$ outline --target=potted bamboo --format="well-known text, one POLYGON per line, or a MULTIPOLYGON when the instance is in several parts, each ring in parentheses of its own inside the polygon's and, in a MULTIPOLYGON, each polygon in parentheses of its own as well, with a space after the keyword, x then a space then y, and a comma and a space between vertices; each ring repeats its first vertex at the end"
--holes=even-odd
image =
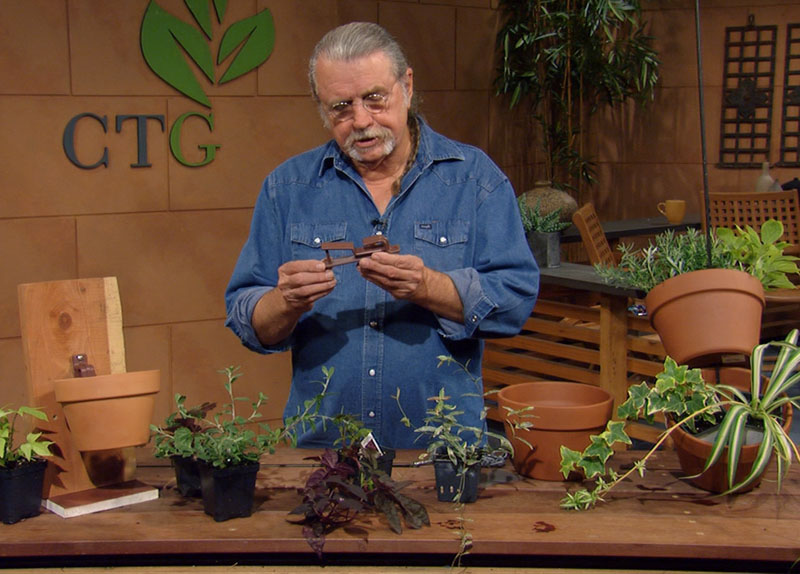
MULTIPOLYGON (((627 400, 618 408, 617 415, 622 420, 610 421, 603 432, 593 437, 591 447, 581 452, 562 447, 562 471, 565 475, 579 469, 596 482, 593 490, 582 488, 567 495, 561 502, 564 509, 583 510, 591 508, 619 483, 635 472, 644 475, 648 458, 671 436, 675 439, 677 449, 681 447, 683 433, 698 435, 705 427, 717 429, 714 436, 706 441, 706 450, 701 465, 695 465, 697 455, 679 457, 687 475, 699 487, 724 494, 745 492, 754 487, 773 458, 777 461, 777 485, 778 491, 794 457, 800 458, 797 446, 788 435, 793 407, 798 407, 799 396, 788 396, 788 391, 800 381, 800 349, 797 345, 798 332, 795 328, 785 339, 755 346, 750 358, 750 370, 746 379, 748 390, 743 390, 737 380, 740 374, 722 379, 715 384, 705 380, 703 371, 678 364, 668 357, 654 384, 642 383, 629 388, 627 400), (625 420, 637 420, 641 417, 651 421, 657 413, 664 414, 671 423, 650 450, 625 473, 619 474, 608 466, 616 443, 632 444, 624 430, 625 420), (760 432, 760 438, 754 448, 746 444, 746 434, 760 432), (769 367, 764 363, 769 350, 777 350, 777 359, 769 367), (721 471, 723 483, 717 485, 715 477, 721 471)), ((702 440, 695 435, 692 440, 702 440)))
POLYGON ((795 288, 788 276, 798 274, 797 257, 782 254, 787 243, 779 240, 783 233, 783 224, 776 220, 768 220, 757 234, 750 226, 733 230, 720 228, 709 234, 710 246, 706 245, 707 237, 694 229, 678 235, 670 231, 657 235, 645 249, 635 250, 629 245, 620 245, 621 259, 617 266, 596 266, 596 271, 610 283, 646 293, 645 302, 650 322, 659 335, 667 353, 678 363, 699 366, 718 364, 725 355, 748 355, 759 341, 765 290, 776 288, 795 288))
POLYGON ((42 437, 42 432, 28 432, 23 441, 15 441, 15 425, 20 417, 29 417, 47 422, 48 418, 42 409, 20 405, 18 409, 0 408, 0 521, 6 524, 13 524, 25 518, 38 515, 40 511, 45 473, 47 462, 44 458, 51 455, 50 446, 54 443, 42 437))

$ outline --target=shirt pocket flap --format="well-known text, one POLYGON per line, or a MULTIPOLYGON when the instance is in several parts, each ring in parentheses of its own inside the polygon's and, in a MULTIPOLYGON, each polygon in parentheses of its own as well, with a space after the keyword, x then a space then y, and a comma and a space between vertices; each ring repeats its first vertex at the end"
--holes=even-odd
POLYGON ((324 243, 344 240, 346 236, 346 222, 338 222, 336 223, 293 223, 290 230, 292 243, 299 244, 313 248, 319 248, 324 243))
POLYGON ((456 244, 467 242, 469 231, 469 221, 463 220, 449 220, 445 221, 437 220, 431 221, 416 222, 414 231, 415 235, 415 239, 440 247, 445 247, 456 244))

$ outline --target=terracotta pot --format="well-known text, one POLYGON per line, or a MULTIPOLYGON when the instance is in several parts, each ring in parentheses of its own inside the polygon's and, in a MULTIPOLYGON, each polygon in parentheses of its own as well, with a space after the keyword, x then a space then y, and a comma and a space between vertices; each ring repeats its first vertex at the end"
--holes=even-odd
POLYGON ((55 399, 61 403, 75 448, 81 451, 103 450, 145 445, 149 438, 149 425, 153 416, 155 396, 159 389, 160 371, 150 370, 86 377, 54 380, 55 399))
POLYGON ((565 480, 560 471, 561 461, 560 449, 562 445, 577 451, 583 451, 589 444, 591 435, 601 433, 612 415, 613 398, 607 391, 595 386, 574 382, 552 381, 542 381, 511 385, 498 392, 498 404, 504 417, 508 412, 505 406, 516 411, 532 405, 534 409, 520 416, 511 415, 504 421, 506 433, 514 447, 514 466, 520 474, 535 479, 555 481, 565 480), (534 426, 529 430, 512 430, 514 421, 529 422, 534 426), (532 449, 518 439, 525 439, 532 445, 532 449))
MULTIPOLYGON (((686 476, 692 476, 701 472, 711 451, 712 443, 697 437, 679 428, 671 434, 682 470, 686 476)), ((690 479, 693 484, 709 492, 720 493, 728 490, 727 465, 728 448, 725 447, 721 459, 700 476, 690 479)), ((742 368, 724 368, 719 370, 721 383, 750 392, 750 371, 742 368)), ((758 444, 746 444, 742 449, 735 476, 737 482, 745 478, 749 472, 756 457, 759 446, 758 444)), ((786 403, 783 413, 784 421, 783 428, 788 433, 792 420, 792 406, 786 403)), ((714 384, 718 382, 715 369, 703 369, 703 379, 714 384)), ((761 476, 746 487, 736 492, 742 493, 748 492, 760 484, 761 476)), ((674 421, 669 421, 669 427, 674 426, 674 421)))
POLYGON ((749 356, 755 346, 759 343, 762 313, 765 303, 763 287, 760 281, 746 272, 727 269, 708 269, 677 275, 654 287, 647 295, 645 301, 651 323, 661 339, 667 354, 679 364, 702 366, 720 363, 723 355, 738 354, 749 356))

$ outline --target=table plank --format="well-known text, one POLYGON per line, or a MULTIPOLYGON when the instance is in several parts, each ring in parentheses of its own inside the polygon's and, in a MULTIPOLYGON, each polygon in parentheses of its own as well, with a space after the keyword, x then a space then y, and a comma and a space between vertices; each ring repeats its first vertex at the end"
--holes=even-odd
MULTIPOLYGON (((535 481, 518 477, 511 468, 483 470, 484 487, 477 503, 466 505, 464 516, 474 540, 472 556, 593 557, 738 560, 788 563, 800 556, 800 472, 794 467, 780 497, 775 494, 775 485, 766 481, 756 491, 740 496, 712 497, 682 480, 674 452, 663 452, 654 458, 645 477, 624 483, 593 511, 573 512, 559 510, 558 502, 567 490, 578 487, 573 483, 535 481)), ((313 556, 301 533, 301 527, 287 521, 287 512, 301 501, 297 489, 312 469, 301 465, 301 452, 283 453, 273 460, 267 457, 258 477, 255 513, 250 517, 218 523, 203 513, 201 501, 182 499, 172 486, 171 468, 145 467, 138 470, 138 479, 161 488, 160 499, 116 510, 68 519, 48 513, 3 529, 0 552, 3 558, 21 557, 171 555, 280 555, 313 556)), ((368 515, 329 535, 324 550, 332 555, 454 555, 457 550, 459 515, 452 504, 436 501, 432 467, 397 467, 394 472, 397 479, 414 481, 407 491, 428 507, 432 526, 398 535, 390 531, 383 517, 368 515)), ((620 452, 615 458, 625 467, 641 452, 620 452)), ((416 453, 399 453, 399 460, 410 462, 416 458, 416 453)))

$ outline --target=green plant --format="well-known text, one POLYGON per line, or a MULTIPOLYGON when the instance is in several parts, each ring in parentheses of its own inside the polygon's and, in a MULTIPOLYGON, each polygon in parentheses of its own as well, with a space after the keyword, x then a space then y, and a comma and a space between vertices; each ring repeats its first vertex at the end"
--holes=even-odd
POLYGON ((558 208, 546 214, 541 214, 539 200, 532 209, 527 203, 524 196, 518 196, 518 202, 522 223, 526 233, 533 231, 542 232, 555 232, 560 231, 570 226, 571 222, 561 221, 560 217, 562 208, 558 208))
POLYGON ((781 418, 784 406, 789 403, 797 409, 800 396, 789 397, 786 392, 800 380, 800 349, 797 345, 798 333, 796 328, 790 332, 784 341, 776 341, 756 346, 751 356, 751 382, 749 395, 736 388, 724 384, 712 385, 704 381, 700 370, 677 365, 670 357, 665 360, 664 368, 652 386, 642 383, 628 389, 628 398, 618 409, 617 414, 622 420, 609 422, 606 431, 592 437, 592 442, 582 453, 562 447, 562 472, 566 478, 573 470, 582 470, 586 477, 596 481, 594 490, 582 489, 568 494, 560 504, 564 509, 582 510, 592 508, 610 490, 634 472, 644 476, 647 460, 675 430, 683 426, 692 432, 702 420, 708 424, 719 423, 718 432, 701 475, 718 461, 727 447, 728 489, 724 494, 733 493, 747 487, 762 474, 773 455, 777 461, 778 491, 794 457, 800 457, 797 447, 783 429, 781 418), (675 423, 666 430, 652 448, 627 471, 621 475, 607 466, 615 443, 632 443, 624 430, 624 420, 636 420, 641 417, 651 421, 656 413, 663 413, 675 423), (736 467, 743 447, 746 430, 748 425, 757 425, 762 431, 762 440, 750 472, 740 482, 735 482, 736 467), (764 359, 771 346, 779 351, 766 384, 764 359), (721 414, 721 421, 717 421, 716 413, 721 414))
POLYGON ((48 420, 46 413, 40 408, 25 406, 21 406, 15 410, 7 407, 0 408, 0 468, 11 468, 31 461, 37 457, 51 456, 50 447, 53 442, 42 438, 42 432, 28 432, 24 440, 15 447, 15 426, 19 417, 27 416, 44 421, 48 420))
POLYGON ((596 272, 609 283, 619 286, 649 292, 652 288, 673 276, 698 270, 712 268, 738 269, 747 272, 761 280, 765 289, 777 287, 794 287, 786 275, 797 272, 796 257, 782 254, 787 243, 776 241, 783 233, 783 224, 776 220, 769 220, 763 225, 761 236, 749 226, 732 230, 718 227, 711 235, 711 262, 709 266, 706 236, 696 229, 690 229, 683 233, 675 233, 671 230, 658 234, 644 249, 635 249, 632 245, 620 244, 621 258, 617 266, 595 265, 596 272))
POLYGON ((603 105, 615 106, 631 98, 643 102, 651 100, 658 80, 659 59, 652 45, 652 38, 644 33, 639 0, 501 0, 500 6, 505 20, 496 38, 502 59, 496 80, 497 93, 510 95, 510 108, 525 102, 538 126, 545 155, 546 178, 558 187, 573 187, 580 182, 594 183, 593 165, 583 149, 582 131, 588 117, 603 105))
POLYGON ((263 417, 259 410, 269 398, 261 392, 255 402, 245 397, 234 396, 234 384, 241 375, 238 367, 230 366, 218 372, 225 374, 224 388, 230 400, 217 410, 215 403, 204 403, 198 407, 186 408, 185 403, 186 397, 178 393, 175 397, 177 410, 168 416, 163 426, 150 425, 154 434, 155 455, 165 457, 176 455, 199 460, 218 468, 258 461, 261 455, 268 452, 272 453, 280 442, 296 443, 295 431, 300 425, 315 425, 315 418, 333 372, 333 368, 323 367, 322 392, 305 403, 304 409, 293 416, 287 418, 283 427, 273 429, 266 423, 260 422, 263 417), (249 411, 245 417, 237 411, 237 403, 250 403, 249 411))
POLYGON ((746 225, 744 229, 736 225, 736 231, 726 228, 716 228, 716 235, 732 258, 744 269, 761 281, 765 289, 780 288, 795 288, 794 284, 788 279, 788 274, 798 274, 797 257, 786 255, 782 252, 789 244, 784 241, 780 241, 784 230, 782 222, 770 218, 761 227, 760 232, 756 232, 752 227, 746 225))
POLYGON ((417 529, 430 524, 427 511, 421 503, 401 492, 408 482, 396 482, 378 467, 378 449, 363 446, 371 434, 357 418, 347 414, 341 414, 334 417, 325 418, 325 422, 335 424, 341 430, 334 449, 326 448, 320 456, 308 457, 321 465, 308 478, 302 490, 303 502, 289 513, 303 516, 298 520, 292 521, 303 525, 303 534, 309 544, 321 559, 327 534, 351 522, 361 513, 371 511, 383 514, 394 532, 402 534, 404 522, 408 528, 417 529))

